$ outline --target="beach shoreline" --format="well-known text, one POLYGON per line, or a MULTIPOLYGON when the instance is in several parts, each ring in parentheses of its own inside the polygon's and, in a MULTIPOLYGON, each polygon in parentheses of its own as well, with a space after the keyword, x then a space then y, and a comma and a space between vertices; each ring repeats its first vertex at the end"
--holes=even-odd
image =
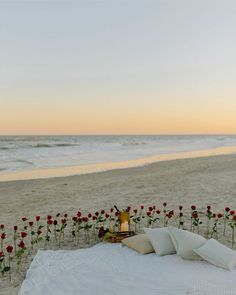
MULTIPOLYGON (((173 160, 169 161, 162 161, 139 167, 120 169, 74 176, 0 182, 0 199, 1 209, 0 222, 11 228, 16 222, 20 222, 21 217, 25 216, 31 219, 38 214, 44 220, 48 214, 54 215, 59 212, 64 213, 74 213, 80 210, 84 212, 94 212, 95 210, 108 209, 116 204, 119 208, 123 208, 128 205, 137 206, 141 204, 148 205, 155 205, 160 208, 163 202, 168 202, 168 208, 176 210, 180 204, 188 209, 193 204, 197 206, 200 211, 204 211, 207 205, 211 204, 214 212, 222 212, 225 206, 236 209, 236 155, 218 155, 206 157, 173 160)), ((24 277, 25 272, 20 275, 15 282, 5 284, 0 291, 0 294, 7 295, 15 295, 24 277)))

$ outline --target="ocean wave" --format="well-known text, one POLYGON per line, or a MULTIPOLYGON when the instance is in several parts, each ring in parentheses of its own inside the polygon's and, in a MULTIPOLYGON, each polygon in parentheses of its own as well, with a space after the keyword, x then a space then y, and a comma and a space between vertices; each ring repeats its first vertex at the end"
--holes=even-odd
POLYGON ((77 144, 63 143, 50 144, 44 143, 36 143, 38 144, 30 145, 30 147, 37 148, 46 148, 61 147, 77 146, 78 146, 77 144))
POLYGON ((24 163, 30 165, 34 165, 34 163, 30 161, 21 159, 17 159, 16 161, 15 159, 15 162, 20 163, 24 163))
POLYGON ((132 146, 145 145, 149 143, 145 142, 124 142, 126 143, 121 143, 122 146, 132 146))

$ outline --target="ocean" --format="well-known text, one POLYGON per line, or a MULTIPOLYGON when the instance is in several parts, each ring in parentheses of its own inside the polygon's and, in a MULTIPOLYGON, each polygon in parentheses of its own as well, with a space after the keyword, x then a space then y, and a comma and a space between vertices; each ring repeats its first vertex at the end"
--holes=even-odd
MULTIPOLYGON (((225 147, 236 147, 236 136, 232 135, 196 135, 128 135, 118 136, 109 135, 105 136, 0 136, 0 180, 2 175, 20 172, 52 169, 70 167, 88 166, 95 167, 100 164, 124 162, 128 163, 131 161, 142 159, 149 159, 148 164, 152 157, 182 153, 215 149, 225 147)), ((130 163, 127 167, 133 166, 130 163)), ((108 169, 112 168, 108 164, 108 169)), ((95 172, 100 169, 94 169, 95 172)))

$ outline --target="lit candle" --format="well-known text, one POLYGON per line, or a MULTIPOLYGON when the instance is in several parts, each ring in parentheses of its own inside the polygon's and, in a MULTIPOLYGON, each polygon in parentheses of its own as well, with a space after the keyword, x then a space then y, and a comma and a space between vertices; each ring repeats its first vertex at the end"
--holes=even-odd
POLYGON ((129 222, 127 221, 125 221, 121 223, 121 232, 125 232, 129 231, 129 222))

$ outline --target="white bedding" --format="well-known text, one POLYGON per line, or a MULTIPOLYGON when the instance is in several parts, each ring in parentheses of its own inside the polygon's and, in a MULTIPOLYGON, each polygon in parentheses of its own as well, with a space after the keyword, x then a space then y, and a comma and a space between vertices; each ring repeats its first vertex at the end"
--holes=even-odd
POLYGON ((183 295, 187 294, 200 295, 236 295, 236 270, 230 272, 201 261, 190 261, 184 260, 175 255, 159 257, 153 253, 145 255, 138 254, 134 251, 119 244, 99 244, 91 248, 72 251, 39 251, 35 257, 28 272, 25 280, 22 285, 18 295, 122 295, 183 295))

